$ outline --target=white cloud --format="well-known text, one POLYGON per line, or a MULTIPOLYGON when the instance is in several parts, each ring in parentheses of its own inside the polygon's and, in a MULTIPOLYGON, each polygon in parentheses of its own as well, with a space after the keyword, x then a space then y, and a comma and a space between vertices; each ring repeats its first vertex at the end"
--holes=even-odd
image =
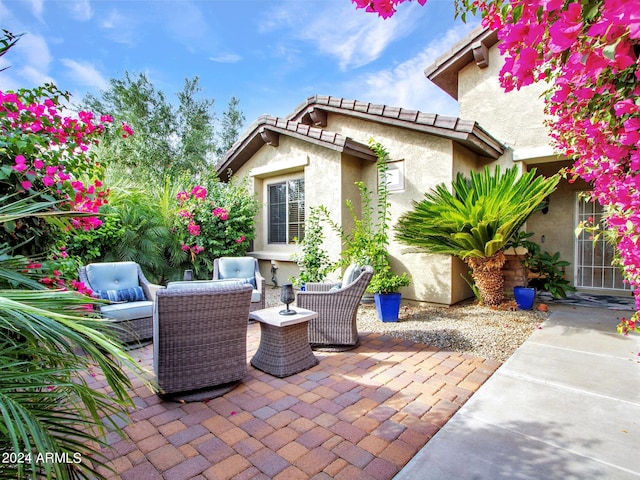
POLYGON ((26 81, 28 85, 42 85, 46 83, 55 83, 54 79, 46 73, 36 67, 32 66, 24 66, 18 70, 20 77, 26 81))
POLYGON ((135 45, 136 34, 137 30, 137 22, 133 17, 121 14, 119 11, 114 9, 110 11, 108 15, 100 21, 100 27, 107 32, 106 33, 109 39, 117 43, 131 46, 135 45))
POLYGON ((475 24, 461 24, 448 31, 445 36, 428 44, 419 54, 391 68, 386 69, 357 76, 354 80, 345 85, 346 90, 350 92, 351 98, 357 98, 372 102, 452 116, 458 116, 458 107, 455 101, 431 82, 424 76, 424 69, 474 28, 475 24))
POLYGON ((409 34, 415 29, 423 15, 420 5, 412 4, 397 12, 392 21, 386 21, 375 15, 365 13, 361 10, 356 10, 352 3, 345 2, 337 9, 335 4, 329 4, 329 9, 318 14, 301 32, 301 37, 317 45, 320 52, 335 57, 342 71, 363 66, 375 61, 392 42, 409 34))
POLYGON ((229 53, 224 53, 226 54, 221 54, 214 56, 210 56, 208 60, 219 63, 235 63, 239 62, 242 58, 240 55, 229 53))
POLYGON ((51 61, 51 55, 46 40, 42 36, 32 33, 28 33, 22 36, 12 51, 12 53, 16 53, 20 55, 23 64, 31 66, 45 72, 48 72, 51 61))
POLYGON ((74 79, 74 83, 78 85, 82 85, 103 90, 105 90, 108 86, 108 82, 93 65, 87 62, 80 62, 69 59, 62 59, 61 61, 70 71, 69 76, 74 79))
POLYGON ((32 33, 28 33, 23 36, 11 50, 10 56, 4 57, 3 65, 11 67, 2 74, 2 87, 6 89, 11 88, 31 88, 31 87, 54 81, 50 74, 50 67, 52 59, 47 43, 43 37, 32 33))
POLYGON ((347 1, 338 3, 332 2, 314 2, 309 1, 297 3, 287 2, 285 7, 272 8, 257 30, 263 34, 282 30, 286 31, 282 36, 301 40, 318 50, 320 54, 335 58, 341 70, 345 71, 366 65, 378 59, 391 43, 413 32, 424 15, 424 9, 415 3, 410 4, 395 14, 393 19, 385 21, 376 15, 357 10, 353 4, 347 1))
POLYGON ((76 0, 69 2, 64 2, 70 10, 73 16, 76 20, 85 21, 90 20, 93 16, 93 12, 89 0, 76 0))
POLYGON ((32 12, 35 17, 39 19, 42 19, 43 8, 44 0, 28 0, 28 1, 31 5, 32 12))

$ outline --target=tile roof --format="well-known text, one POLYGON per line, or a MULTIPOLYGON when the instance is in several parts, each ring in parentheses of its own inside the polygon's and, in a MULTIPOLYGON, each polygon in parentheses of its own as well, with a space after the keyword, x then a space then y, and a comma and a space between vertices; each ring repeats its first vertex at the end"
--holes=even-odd
POLYGON ((458 118, 426 113, 415 110, 357 101, 337 97, 317 95, 309 98, 298 106, 287 118, 276 117, 265 115, 253 122, 221 159, 216 167, 221 180, 227 180, 229 170, 235 172, 265 144, 277 146, 279 135, 285 135, 375 162, 375 156, 367 145, 348 137, 325 129, 327 112, 344 115, 446 138, 465 146, 479 155, 495 159, 504 153, 504 146, 475 122, 458 118))
POLYGON ((451 139, 481 155, 495 159, 504 153, 504 147, 498 140, 494 138, 474 121, 413 110, 329 96, 321 96, 317 95, 309 98, 298 106, 287 118, 303 123, 313 123, 313 117, 322 119, 323 115, 318 115, 318 110, 352 116, 366 120, 385 124, 451 139))
POLYGON ((372 161, 376 160, 375 155, 367 145, 340 134, 288 119, 265 115, 258 118, 233 145, 221 159, 216 168, 221 179, 225 181, 228 177, 228 170, 235 172, 265 144, 277 146, 279 135, 285 135, 338 151, 346 153, 356 157, 372 161))

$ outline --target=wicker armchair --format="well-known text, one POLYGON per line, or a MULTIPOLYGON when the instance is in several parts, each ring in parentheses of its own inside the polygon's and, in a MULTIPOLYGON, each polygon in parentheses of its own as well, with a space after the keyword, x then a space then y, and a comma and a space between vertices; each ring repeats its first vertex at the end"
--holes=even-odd
POLYGON ((247 373, 247 360, 246 337, 252 287, 238 282, 206 282, 193 285, 188 282, 175 282, 157 294, 154 316, 153 340, 154 344, 154 368, 161 398, 195 401, 216 397, 230 391, 247 373))
POLYGON ((251 302, 251 311, 265 308, 265 280, 259 271, 258 260, 252 257, 221 257, 214 259, 214 267, 213 280, 240 280, 251 284, 253 288, 251 302))
POLYGON ((310 321, 308 328, 309 342, 312 348, 319 350, 343 351, 355 348, 360 344, 356 323, 357 311, 362 297, 373 275, 373 269, 369 266, 365 266, 358 277, 351 283, 342 286, 328 283, 314 283, 306 284, 306 291, 299 291, 296 296, 296 306, 317 312, 319 317, 310 321))
POLYGON ((99 306, 101 314, 113 322, 116 334, 122 343, 130 347, 149 342, 152 337, 152 325, 153 303, 155 299, 156 292, 163 287, 150 283, 145 277, 139 265, 134 262, 104 262, 89 264, 80 268, 79 273, 79 280, 93 291, 96 297, 112 300, 111 304, 99 306))

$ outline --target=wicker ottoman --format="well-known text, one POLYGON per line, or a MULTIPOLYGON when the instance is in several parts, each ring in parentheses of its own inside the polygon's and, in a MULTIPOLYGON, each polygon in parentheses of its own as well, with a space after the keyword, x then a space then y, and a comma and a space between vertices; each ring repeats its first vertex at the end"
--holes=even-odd
POLYGON ((259 322, 261 329, 261 340, 257 351, 250 363, 256 368, 277 377, 286 377, 310 368, 319 362, 311 350, 308 340, 308 321, 317 317, 317 313, 312 311, 299 308, 295 309, 296 315, 282 315, 278 314, 284 307, 275 307, 253 311, 249 313, 249 318, 259 322))

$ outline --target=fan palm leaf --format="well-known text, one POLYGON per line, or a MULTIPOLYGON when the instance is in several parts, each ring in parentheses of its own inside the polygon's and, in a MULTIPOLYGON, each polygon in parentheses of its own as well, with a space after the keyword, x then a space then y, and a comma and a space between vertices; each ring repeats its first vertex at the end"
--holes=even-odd
MULTIPOLYGON (((22 463, 0 464, 0 478, 103 478, 95 468, 101 466, 108 468, 100 452, 105 440, 105 426, 115 431, 122 431, 112 418, 127 416, 127 408, 133 406, 129 393, 131 385, 126 369, 143 375, 140 365, 125 353, 115 339, 110 323, 92 313, 92 304, 99 302, 76 292, 47 289, 33 278, 27 258, 11 255, 11 249, 6 244, 0 247, 0 288, 0 329, 0 453, 24 454, 22 463), (111 394, 93 390, 84 378, 92 368, 101 371, 110 387, 111 394), (37 457, 46 454, 70 461, 53 461, 37 457)), ((0 202, 5 202, 0 213, 0 224, 31 215, 47 215, 40 210, 53 206, 45 202, 35 204, 3 197, 0 202)), ((59 212, 54 215, 73 216, 77 214, 59 212)))

